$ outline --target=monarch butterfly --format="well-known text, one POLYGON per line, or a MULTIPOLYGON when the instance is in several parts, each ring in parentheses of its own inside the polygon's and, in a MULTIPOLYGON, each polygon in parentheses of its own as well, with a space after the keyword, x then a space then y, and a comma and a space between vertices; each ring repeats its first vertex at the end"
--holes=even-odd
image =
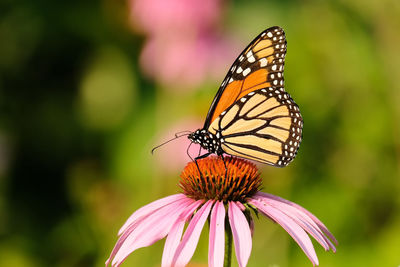
POLYGON ((303 120, 298 107, 289 94, 285 92, 283 75, 284 61, 286 50, 286 41, 285 34, 282 28, 276 26, 267 29, 257 36, 244 50, 234 62, 222 83, 208 111, 203 128, 189 134, 188 137, 191 142, 198 144, 209 152, 195 159, 203 158, 214 153, 221 156, 225 153, 283 168, 292 161, 297 153, 302 137, 303 120))

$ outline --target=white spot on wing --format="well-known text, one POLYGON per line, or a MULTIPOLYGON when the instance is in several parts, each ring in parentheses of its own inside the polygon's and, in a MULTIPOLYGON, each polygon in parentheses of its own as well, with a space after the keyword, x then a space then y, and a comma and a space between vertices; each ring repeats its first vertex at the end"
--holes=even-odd
POLYGON ((250 68, 246 68, 243 72, 243 76, 247 76, 251 71, 251 69, 250 68))
POLYGON ((248 59, 249 62, 251 63, 255 62, 255 58, 252 51, 250 50, 246 55, 248 59))
POLYGON ((262 58, 258 61, 260 62, 260 67, 264 67, 267 66, 268 61, 267 60, 266 58, 262 58))
POLYGON ((248 57, 248 62, 252 63, 256 61, 254 60, 256 60, 254 56, 250 56, 252 57, 248 57))

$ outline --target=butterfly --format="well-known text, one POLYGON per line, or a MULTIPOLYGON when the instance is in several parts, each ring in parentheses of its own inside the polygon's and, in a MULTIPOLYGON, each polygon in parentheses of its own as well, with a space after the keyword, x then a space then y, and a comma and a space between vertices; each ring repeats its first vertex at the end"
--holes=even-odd
POLYGON ((223 157, 224 153, 279 167, 283 167, 289 164, 296 156, 302 137, 303 120, 298 106, 284 88, 284 81, 283 74, 286 51, 286 41, 285 34, 282 28, 276 26, 267 29, 257 36, 236 59, 228 72, 211 104, 202 129, 198 129, 188 135, 190 142, 198 144, 209 152, 196 158, 196 160, 212 154, 216 154, 223 157))

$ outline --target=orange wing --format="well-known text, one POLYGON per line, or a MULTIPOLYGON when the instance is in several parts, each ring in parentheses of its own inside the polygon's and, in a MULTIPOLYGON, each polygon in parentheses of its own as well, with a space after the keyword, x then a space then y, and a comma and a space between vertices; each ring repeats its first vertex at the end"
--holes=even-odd
POLYGON ((237 100, 251 92, 266 87, 272 87, 283 86, 284 82, 283 77, 284 60, 286 52, 286 42, 284 30, 279 27, 275 26, 264 31, 250 43, 248 47, 242 52, 232 65, 230 70, 221 85, 212 103, 207 115, 204 126, 204 130, 225 110, 234 104, 237 100))

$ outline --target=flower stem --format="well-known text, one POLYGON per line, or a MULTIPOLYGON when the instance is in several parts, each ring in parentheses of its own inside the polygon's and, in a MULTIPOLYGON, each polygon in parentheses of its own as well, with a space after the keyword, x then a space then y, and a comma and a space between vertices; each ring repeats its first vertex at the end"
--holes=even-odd
POLYGON ((225 224, 225 250, 224 263, 224 267, 231 267, 232 249, 232 241, 233 237, 232 236, 232 232, 228 221, 225 224))

